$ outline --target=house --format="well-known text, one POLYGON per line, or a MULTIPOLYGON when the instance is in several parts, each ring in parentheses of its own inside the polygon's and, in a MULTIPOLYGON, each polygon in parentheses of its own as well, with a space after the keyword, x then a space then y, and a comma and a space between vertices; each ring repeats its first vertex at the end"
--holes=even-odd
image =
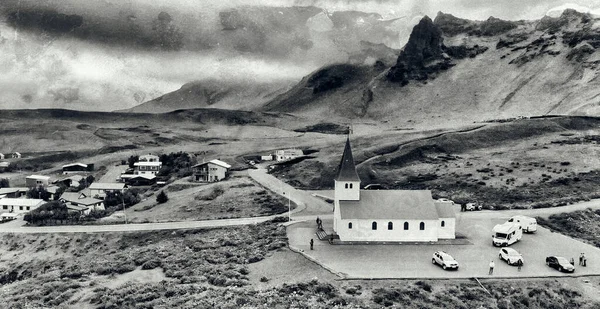
POLYGON ((155 175, 133 175, 133 177, 129 177, 125 179, 125 180, 128 185, 135 186, 147 186, 155 184, 157 180, 155 175))
POLYGON ((162 166, 162 162, 160 162, 160 158, 156 155, 148 154, 149 155, 139 156, 138 162, 134 163, 134 175, 157 175, 160 170, 162 166))
POLYGON ((35 209, 39 207, 45 203, 45 201, 41 199, 35 199, 13 198, 2 198, 0 201, 0 208, 4 211, 12 212, 17 213, 25 213, 35 209))
POLYGON ((60 187, 53 185, 51 185, 45 188, 48 193, 50 194, 49 199, 50 200, 54 200, 54 198, 60 188, 60 187))
POLYGON ((0 153, 0 160, 4 160, 5 159, 5 155, 2 153, 0 153))
POLYGON ((19 152, 15 152, 11 154, 11 157, 14 158, 21 158, 21 154, 19 152))
POLYGON ((80 183, 84 181, 87 178, 81 175, 73 175, 68 177, 58 180, 53 183, 58 184, 62 184, 67 187, 79 187, 80 183))
POLYGON ((29 188, 20 187, 17 187, 13 188, 0 188, 0 198, 18 198, 26 195, 29 190, 29 188))
POLYGON ((286 149, 282 150, 277 150, 275 153, 275 160, 279 162, 282 161, 290 160, 304 155, 302 150, 298 149, 286 149))
POLYGON ((334 183, 334 231, 341 241, 376 242, 394 242, 437 241, 441 239, 455 239, 455 217, 453 207, 444 202, 436 205, 429 190, 360 190, 360 181, 354 162, 349 139, 347 139, 344 151, 334 183))
POLYGON ((89 186, 90 194, 89 196, 94 197, 102 198, 103 199, 105 197, 107 192, 118 192, 116 191, 123 193, 126 188, 126 185, 122 183, 98 183, 94 182, 89 186))
POLYGON ((84 215, 88 215, 92 211, 106 210, 105 208, 103 200, 90 197, 83 193, 77 192, 65 192, 60 196, 59 200, 65 204, 69 210, 77 211, 84 215))
POLYGON ((192 166, 193 172, 193 181, 208 182, 213 182, 223 180, 227 176, 229 168, 232 166, 224 162, 216 159, 206 162, 192 166))
POLYGON ((49 185, 49 181, 50 177, 49 176, 35 175, 31 175, 26 177, 26 186, 30 188, 35 188, 41 186, 46 187, 49 185))
POLYGON ((261 161, 272 161, 273 159, 273 155, 261 155, 260 158, 261 161))
POLYGON ((82 163, 77 162, 77 163, 68 164, 62 166, 62 170, 63 174, 86 172, 90 171, 93 167, 93 165, 90 165, 82 163))

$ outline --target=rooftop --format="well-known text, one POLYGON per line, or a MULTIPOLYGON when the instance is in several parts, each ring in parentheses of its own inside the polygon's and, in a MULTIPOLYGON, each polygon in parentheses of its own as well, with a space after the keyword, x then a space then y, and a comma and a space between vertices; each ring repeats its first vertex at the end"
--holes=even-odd
POLYGON ((339 201, 340 206, 341 218, 345 220, 350 219, 379 219, 400 220, 404 219, 411 220, 438 220, 439 217, 431 195, 431 191, 427 190, 379 190, 375 191, 365 190, 360 190, 360 201, 339 201))
POLYGON ((41 179, 46 180, 50 179, 50 176, 36 175, 29 175, 31 176, 27 176, 26 178, 33 179, 41 179))
POLYGON ((85 168, 89 165, 81 163, 77 162, 78 163, 74 163, 65 165, 62 166, 63 169, 67 167, 76 166, 80 166, 85 168))
POLYGON ((0 205, 19 206, 37 206, 45 203, 45 201, 41 199, 34 199, 14 198, 4 198, 0 199, 0 205))
POLYGON ((436 208, 439 217, 442 218, 455 218, 456 216, 452 204, 445 202, 435 202, 434 200, 434 204, 436 208))
POLYGON ((93 182, 89 187, 89 189, 96 190, 121 190, 125 188, 125 184, 121 183, 105 183, 93 182))
POLYGON ((338 173, 335 179, 337 181, 361 181, 356 171, 355 163, 354 162, 351 148, 349 138, 346 141, 344 152, 338 168, 338 173))
POLYGON ((204 165, 211 163, 228 169, 229 168, 231 168, 231 165, 223 161, 216 159, 213 160, 194 165, 193 167, 196 167, 204 165))
POLYGON ((134 166, 161 166, 162 164, 162 162, 156 161, 151 162, 147 161, 141 161, 143 162, 138 162, 134 163, 134 166))

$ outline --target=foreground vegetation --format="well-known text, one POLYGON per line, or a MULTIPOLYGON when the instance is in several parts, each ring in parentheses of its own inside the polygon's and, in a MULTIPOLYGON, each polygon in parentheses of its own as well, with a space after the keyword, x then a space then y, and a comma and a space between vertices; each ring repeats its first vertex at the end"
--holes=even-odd
POLYGON ((564 234, 574 238, 580 239, 595 246, 600 248, 600 210, 587 209, 568 213, 553 214, 547 218, 537 217, 537 222, 541 225, 550 229, 550 230, 564 234))
MULTIPOLYGON (((329 279, 308 279, 290 275, 281 282, 268 286, 270 273, 251 274, 252 265, 267 263, 261 269, 280 268, 281 264, 269 264, 273 252, 293 254, 285 248, 287 244, 284 228, 271 221, 260 225, 198 230, 81 234, 3 235, 0 245, 0 294, 5 308, 70 307, 113 308, 362 308, 398 307, 403 308, 593 308, 598 305, 564 281, 551 280, 523 281, 483 281, 490 295, 475 282, 467 280, 446 281, 422 280, 366 281, 341 281, 329 279)), ((305 272, 325 271, 313 264, 307 264, 311 269, 305 272)))

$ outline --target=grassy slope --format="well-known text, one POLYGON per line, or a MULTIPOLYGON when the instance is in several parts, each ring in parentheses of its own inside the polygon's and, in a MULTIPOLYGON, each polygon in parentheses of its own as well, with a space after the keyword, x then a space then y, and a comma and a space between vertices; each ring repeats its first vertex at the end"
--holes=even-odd
POLYGON ((600 247, 600 210, 594 211, 590 209, 568 213, 564 213, 552 215, 547 218, 538 217, 537 219, 538 223, 554 231, 562 233, 574 238, 580 239, 597 247, 600 247))
MULTIPOLYGON (((353 137, 353 150, 363 184, 380 183, 392 188, 405 189, 431 189, 435 195, 449 197, 457 200, 482 202, 484 206, 505 207, 535 207, 554 206, 579 200, 596 197, 600 177, 597 169, 596 142, 600 135, 598 128, 599 119, 593 118, 581 118, 560 117, 554 118, 522 120, 498 124, 488 124, 484 127, 473 131, 439 135, 431 131, 433 138, 423 139, 413 133, 406 133, 388 137, 353 137), (383 155, 363 164, 359 163, 378 154, 383 155)), ((321 149, 316 160, 307 160, 277 172, 293 176, 291 182, 298 186, 310 188, 331 188, 343 146, 341 142, 333 146, 321 149)))
POLYGON ((56 307, 114 308, 198 308, 203 307, 226 308, 286 308, 291 307, 330 308, 336 305, 351 308, 377 308, 393 305, 405 308, 469 308, 483 306, 487 308, 528 308, 571 307, 592 308, 595 304, 571 283, 572 279, 522 281, 483 281, 492 294, 488 295, 473 281, 338 281, 325 271, 285 249, 278 249, 286 244, 284 229, 269 223, 254 226, 192 231, 169 231, 116 234, 5 235, 0 244, 0 265, 4 270, 1 277, 0 295, 6 307, 15 308, 47 306, 56 307), (279 271, 282 262, 288 265, 285 272, 279 271), (320 279, 309 279, 312 274, 320 279))

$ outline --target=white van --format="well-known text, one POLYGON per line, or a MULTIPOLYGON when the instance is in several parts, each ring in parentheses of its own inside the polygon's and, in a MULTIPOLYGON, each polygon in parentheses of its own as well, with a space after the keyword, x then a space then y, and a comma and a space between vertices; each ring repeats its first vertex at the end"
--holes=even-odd
POLYGON ((537 221, 535 218, 519 215, 510 218, 507 222, 514 222, 520 225, 523 231, 529 233, 533 233, 537 231, 537 221))
POLYGON ((521 240, 523 233, 521 226, 519 224, 510 222, 504 222, 506 223, 496 225, 493 229, 492 242, 493 246, 508 246, 515 243, 520 240, 521 240))

